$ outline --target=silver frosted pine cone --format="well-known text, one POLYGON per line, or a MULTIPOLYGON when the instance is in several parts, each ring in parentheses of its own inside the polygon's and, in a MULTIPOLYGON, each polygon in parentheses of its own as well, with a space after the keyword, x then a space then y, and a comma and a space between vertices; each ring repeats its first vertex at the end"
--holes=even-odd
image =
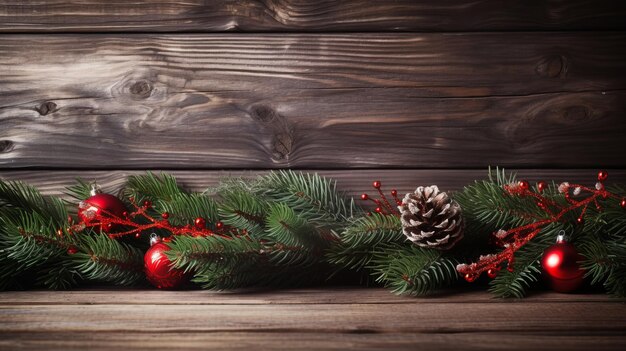
POLYGON ((415 192, 406 194, 401 204, 398 208, 400 212, 403 232, 406 237, 418 246, 443 250, 451 249, 463 236, 464 224, 460 206, 448 196, 446 192, 441 192, 436 185, 425 187, 418 187, 415 192))

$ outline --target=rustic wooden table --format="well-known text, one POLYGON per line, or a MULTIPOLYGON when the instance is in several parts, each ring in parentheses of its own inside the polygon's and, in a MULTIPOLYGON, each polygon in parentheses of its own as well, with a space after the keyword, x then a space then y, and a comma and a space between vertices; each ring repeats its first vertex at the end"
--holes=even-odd
POLYGON ((626 346, 626 305, 623 300, 612 299, 602 295, 565 295, 550 293, 537 294, 521 301, 497 300, 482 292, 470 292, 415 299, 395 296, 381 289, 345 288, 229 293, 215 293, 202 291, 106 290, 87 290, 67 292, 0 292, 0 349, 19 350, 117 349, 122 350, 155 349, 342 349, 419 349, 470 350, 477 349, 556 350, 565 349, 588 350, 623 350, 626 346))

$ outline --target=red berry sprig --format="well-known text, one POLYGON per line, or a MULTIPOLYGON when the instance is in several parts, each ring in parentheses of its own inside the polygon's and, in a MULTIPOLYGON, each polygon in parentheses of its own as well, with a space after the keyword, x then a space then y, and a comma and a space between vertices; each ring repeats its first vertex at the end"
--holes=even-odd
MULTIPOLYGON (((143 202, 142 206, 138 206, 135 202, 133 198, 129 198, 131 204, 135 209, 132 213, 124 212, 122 216, 118 216, 103 209, 98 212, 92 211, 92 217, 88 218, 90 226, 97 225, 101 227, 106 232, 110 232, 112 228, 124 228, 125 230, 118 232, 108 234, 110 238, 116 238, 129 235, 134 235, 138 238, 142 232, 151 231, 158 229, 163 229, 175 235, 205 236, 219 236, 225 238, 229 238, 233 235, 237 236, 247 234, 240 232, 237 228, 227 227, 221 222, 216 222, 216 232, 206 227, 206 219, 199 217, 195 219, 194 226, 187 225, 183 226, 174 226, 169 222, 170 214, 166 212, 161 213, 160 219, 152 217, 148 212, 153 206, 152 202, 147 200, 143 202), (136 218, 142 218, 146 219, 148 223, 140 224, 132 220, 136 218)), ((80 231, 88 226, 83 220, 82 222, 69 226, 68 232, 72 233, 80 231)))
MULTIPOLYGON (((515 184, 504 185, 504 189, 511 195, 523 197, 534 197, 537 201, 537 205, 548 214, 548 219, 537 219, 532 223, 507 230, 500 229, 493 234, 496 244, 504 248, 500 253, 480 256, 478 261, 470 264, 461 264, 457 266, 457 270, 469 283, 475 280, 485 271, 490 278, 495 278, 502 266, 506 263, 507 269, 513 271, 514 253, 530 241, 547 225, 561 221, 566 214, 580 210, 580 214, 575 221, 579 224, 584 224, 584 216, 589 205, 594 204, 598 210, 602 210, 597 200, 606 198, 620 199, 617 195, 609 192, 604 188, 604 183, 608 178, 608 172, 604 171, 598 172, 595 188, 591 188, 576 184, 563 183, 558 187, 558 191, 563 194, 569 205, 564 206, 544 196, 543 193, 548 185, 543 181, 537 183, 537 192, 532 191, 528 182, 523 180, 515 184), (589 195, 585 199, 579 200, 573 199, 571 195, 577 196, 584 193, 589 195)), ((621 198, 620 206, 626 209, 626 199, 621 198)))
MULTIPOLYGON (((382 190, 382 183, 377 180, 372 183, 373 188, 376 189, 379 195, 380 199, 373 199, 366 193, 361 194, 361 199, 365 201, 372 201, 376 205, 375 212, 380 213, 386 215, 400 215, 400 213, 396 207, 392 206, 382 190)), ((402 203, 397 196, 397 189, 392 189, 390 193, 397 206, 402 204, 402 203)), ((372 215, 369 212, 368 215, 372 215)))

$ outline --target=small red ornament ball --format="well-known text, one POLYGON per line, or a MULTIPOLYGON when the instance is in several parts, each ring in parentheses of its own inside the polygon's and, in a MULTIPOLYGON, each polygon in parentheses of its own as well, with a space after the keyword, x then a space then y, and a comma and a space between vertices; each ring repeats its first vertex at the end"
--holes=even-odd
POLYGON ((180 288, 188 279, 187 275, 182 270, 173 268, 171 262, 165 253, 169 248, 164 242, 157 242, 148 249, 144 257, 145 272, 147 280, 156 287, 160 289, 173 289, 180 288))
POLYGON ((543 192, 547 189, 548 185, 545 181, 540 181, 537 183, 537 187, 538 191, 542 193, 543 192))
POLYGON ((198 229, 205 229, 206 227, 206 221, 204 218, 200 217, 199 217, 194 220, 194 226, 198 229))
POLYGON ((604 170, 602 170, 598 172, 597 180, 601 182, 606 180, 607 178, 608 180, 608 172, 604 170))
POLYGON ((124 214, 127 210, 125 204, 118 198, 112 195, 104 193, 98 193, 81 202, 79 206, 78 215, 84 223, 88 225, 99 217, 108 217, 113 216, 123 218, 124 214))
POLYGON ((584 271, 579 266, 578 261, 583 259, 574 246, 561 238, 558 238, 557 243, 545 250, 542 259, 542 267, 548 283, 554 291, 566 293, 571 292, 579 288, 583 282, 584 271))
POLYGON ((524 190, 528 190, 530 186, 528 181, 524 180, 520 180, 518 184, 521 189, 524 190))

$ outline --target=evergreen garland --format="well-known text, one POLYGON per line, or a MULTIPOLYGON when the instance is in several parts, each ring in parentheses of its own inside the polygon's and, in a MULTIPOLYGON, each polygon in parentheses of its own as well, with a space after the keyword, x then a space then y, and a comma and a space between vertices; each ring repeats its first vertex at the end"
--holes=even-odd
MULTIPOLYGON (((255 286, 287 286, 322 283, 337 273, 365 274, 369 281, 384 285, 396 293, 422 295, 456 284, 464 284, 455 267, 460 263, 476 259, 479 255, 498 250, 489 244, 489 236, 498 229, 517 227, 547 216, 531 198, 510 196, 503 187, 516 181, 515 176, 500 170, 490 171, 488 179, 475 182, 452 196, 461 205, 466 226, 464 238, 451 249, 444 251, 414 246, 404 236, 399 218, 395 214, 369 213, 338 192, 335 182, 314 174, 286 171, 276 171, 252 180, 226 179, 217 187, 201 193, 189 192, 171 175, 149 173, 129 177, 120 194, 126 204, 150 202, 149 214, 158 217, 163 213, 172 214, 168 221, 177 226, 192 226, 197 217, 206 219, 209 230, 218 230, 223 225, 230 229, 223 235, 207 236, 175 235, 171 239, 167 253, 173 266, 187 272, 198 285, 207 289, 227 289, 255 286)), ((66 191, 77 202, 66 202, 41 195, 38 190, 21 182, 0 180, 0 290, 39 286, 52 289, 65 289, 83 284, 104 283, 118 285, 144 284, 143 263, 147 233, 142 233, 141 238, 115 239, 100 231, 99 227, 87 227, 77 233, 68 232, 68 216, 72 221, 78 201, 88 198, 91 185, 81 179, 66 191)), ((581 263, 591 284, 603 286, 608 294, 626 296, 626 213, 619 203, 607 200, 602 210, 591 209, 585 213, 584 225, 577 225, 575 216, 547 226, 531 241, 518 251, 511 271, 503 269, 489 284, 490 291, 499 297, 522 297, 541 280, 540 259, 544 250, 553 243, 558 231, 573 233, 572 240, 585 260, 581 263)), ((552 201, 565 202, 555 184, 544 191, 552 201)), ((623 197, 626 191, 623 187, 615 186, 610 191, 623 197)), ((166 237, 172 233, 156 228, 154 233, 166 237)))

